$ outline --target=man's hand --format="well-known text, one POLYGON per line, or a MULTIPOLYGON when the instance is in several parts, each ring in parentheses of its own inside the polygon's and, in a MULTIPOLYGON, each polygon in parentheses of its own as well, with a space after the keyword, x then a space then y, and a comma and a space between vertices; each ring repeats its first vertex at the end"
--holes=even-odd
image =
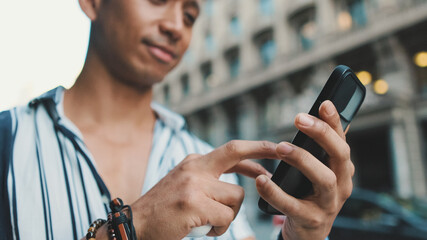
POLYGON ((313 184, 314 194, 304 199, 297 199, 289 195, 283 191, 266 176, 261 175, 256 180, 257 188, 261 196, 274 207, 283 213, 287 216, 282 229, 283 238, 286 240, 290 239, 295 240, 324 240, 328 235, 335 219, 346 199, 350 196, 353 187, 352 180, 354 173, 354 166, 350 159, 350 149, 345 140, 345 134, 341 125, 339 116, 333 104, 329 101, 325 101, 320 107, 319 112, 321 120, 306 114, 298 114, 295 120, 295 124, 298 129, 316 141, 329 154, 329 167, 327 167, 305 150, 288 143, 281 143, 277 145, 277 152, 279 157, 286 162, 300 170, 313 184))
POLYGON ((261 165, 244 159, 251 159, 264 158, 277 159, 276 144, 263 141, 258 142, 248 141, 232 141, 205 155, 190 155, 178 165, 166 176, 148 192, 132 205, 134 220, 134 225, 139 239, 150 240, 163 240, 182 239, 190 232, 192 228, 209 224, 214 226, 208 235, 213 236, 222 235, 227 229, 236 216, 242 203, 244 195, 243 188, 237 185, 227 183, 217 180, 223 173, 232 172, 237 172, 252 177, 256 177, 262 174, 269 174, 261 165))

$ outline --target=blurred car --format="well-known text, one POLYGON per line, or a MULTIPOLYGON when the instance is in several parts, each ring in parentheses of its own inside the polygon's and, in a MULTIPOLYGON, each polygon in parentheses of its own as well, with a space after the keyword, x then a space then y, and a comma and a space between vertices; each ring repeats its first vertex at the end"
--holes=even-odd
MULTIPOLYGON (((359 189, 354 189, 352 194, 343 207, 335 221, 329 237, 330 240, 422 240, 427 239, 427 221, 417 216, 400 205, 394 200, 388 196, 367 190, 359 189)), ((273 218, 273 223, 274 229, 269 239, 277 239, 277 234, 279 233, 284 220, 284 216, 276 215, 273 218)))
POLYGON ((400 205, 393 199, 386 195, 377 193, 371 191, 359 189, 354 189, 351 197, 347 200, 335 221, 330 236, 330 240, 337 240, 341 239, 350 240, 356 239, 371 240, 418 240, 427 239, 427 221, 417 216, 400 205))

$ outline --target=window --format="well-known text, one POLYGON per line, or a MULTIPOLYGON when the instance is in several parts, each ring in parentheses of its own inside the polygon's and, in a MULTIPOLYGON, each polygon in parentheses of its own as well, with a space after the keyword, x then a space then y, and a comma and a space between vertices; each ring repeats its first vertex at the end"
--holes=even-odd
POLYGON ((241 26, 239 18, 237 16, 233 16, 230 21, 230 32, 234 35, 238 36, 241 35, 241 26))
POLYGON ((298 30, 298 36, 303 50, 308 50, 312 48, 314 44, 314 40, 316 31, 316 25, 314 21, 309 20, 309 21, 303 23, 298 30))
POLYGON ((229 74, 231 78, 235 78, 239 75, 240 71, 240 59, 239 54, 240 52, 238 48, 236 46, 225 52, 225 57, 227 61, 229 69, 229 74))
POLYGON ((264 31, 263 31, 256 36, 255 38, 255 42, 259 49, 261 59, 264 66, 267 66, 271 64, 274 60, 276 56, 276 52, 277 48, 276 44, 273 38, 273 33, 272 29, 268 29, 264 31))
POLYGON ((207 51, 212 52, 215 50, 215 46, 214 39, 211 33, 209 31, 206 35, 205 40, 205 46, 207 51))
POLYGON ((185 74, 181 76, 181 83, 183 96, 188 96, 190 94, 190 90, 189 75, 187 74, 185 74))
POLYGON ((361 27, 366 25, 367 23, 367 18, 365 9, 365 5, 363 0, 347 0, 349 1, 345 1, 341 2, 340 12, 339 12, 337 20, 339 29, 342 31, 345 31, 350 29, 354 27, 361 27))
POLYGON ((294 27, 296 32, 296 36, 297 44, 299 45, 299 49, 306 50, 310 50, 315 44, 315 39, 317 31, 317 25, 315 21, 315 7, 311 6, 300 11, 294 14, 290 19, 291 23, 294 27))
POLYGON ((260 10, 263 15, 267 15, 268 16, 273 14, 273 8, 274 10, 273 4, 273 0, 259 0, 259 4, 260 10))
POLYGON ((354 0, 349 2, 349 11, 352 17, 354 24, 352 25, 357 26, 365 26, 367 22, 367 19, 365 10, 364 1, 362 0, 354 0))
POLYGON ((207 62, 201 65, 201 70, 203 81, 203 85, 205 90, 209 89, 212 85, 211 81, 212 77, 212 64, 211 62, 207 62))
POLYGON ((183 57, 183 61, 187 63, 188 64, 190 64, 194 62, 194 57, 192 53, 192 50, 190 49, 186 51, 183 57))
POLYGON ((264 64, 265 65, 270 65, 271 63, 274 59, 276 55, 276 44, 273 39, 269 39, 262 44, 260 49, 261 53, 261 57, 264 64))
POLYGON ((203 3, 204 9, 204 11, 207 16, 209 16, 209 17, 213 15, 213 9, 214 5, 213 0, 206 0, 204 4, 203 3))
POLYGON ((165 104, 166 103, 170 103, 170 90, 169 85, 165 85, 163 89, 164 95, 165 104))

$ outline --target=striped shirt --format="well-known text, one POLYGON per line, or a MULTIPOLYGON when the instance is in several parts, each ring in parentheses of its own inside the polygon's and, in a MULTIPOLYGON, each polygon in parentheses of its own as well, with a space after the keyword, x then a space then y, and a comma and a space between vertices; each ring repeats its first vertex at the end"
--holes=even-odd
MULTIPOLYGON (((2 185, 0 189, 0 207, 3 211, 0 217, 0 239, 78 239, 84 236, 91 222, 98 218, 106 218, 109 210, 110 193, 98 173, 93 158, 84 143, 82 134, 74 124, 64 115, 63 104, 64 88, 58 87, 31 101, 29 105, 19 107, 0 113, 0 181, 2 185)), ((212 150, 211 146, 200 140, 188 131, 183 117, 153 102, 152 107, 158 116, 155 126, 152 148, 141 195, 144 194, 190 153, 204 154, 212 150)), ((240 212, 225 234, 215 238, 204 237, 199 239, 240 239, 254 235, 246 219, 244 205, 240 212)), ((238 183, 235 174, 223 174, 220 179, 230 183, 238 183)))

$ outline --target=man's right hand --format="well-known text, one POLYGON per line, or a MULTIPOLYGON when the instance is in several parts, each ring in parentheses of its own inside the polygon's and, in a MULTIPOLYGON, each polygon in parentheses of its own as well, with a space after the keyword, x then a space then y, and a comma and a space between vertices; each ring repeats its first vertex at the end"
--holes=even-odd
POLYGON ((205 155, 190 155, 186 158, 148 192, 132 205, 134 225, 139 239, 149 240, 153 239, 160 240, 183 239, 193 228, 209 224, 215 227, 207 234, 211 236, 219 236, 225 232, 238 213, 244 197, 243 187, 218 180, 223 173, 236 172, 252 177, 256 177, 262 174, 269 174, 261 165, 251 161, 243 161, 247 159, 257 159, 264 158, 277 159, 276 144, 264 141, 231 141, 205 155))

